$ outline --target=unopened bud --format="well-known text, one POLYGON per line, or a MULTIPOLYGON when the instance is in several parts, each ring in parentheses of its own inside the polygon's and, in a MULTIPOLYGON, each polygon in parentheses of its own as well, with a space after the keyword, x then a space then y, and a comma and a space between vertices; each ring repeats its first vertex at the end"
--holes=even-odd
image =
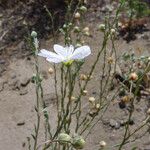
POLYGON ((80 9, 83 13, 87 12, 87 8, 85 6, 81 6, 80 9))
POLYGON ((74 32, 78 33, 79 31, 80 33, 80 28, 77 26, 74 27, 74 32))
POLYGON ((66 144, 67 142, 71 142, 71 138, 68 134, 64 133, 60 133, 58 136, 58 140, 60 144, 66 144))
POLYGON ((90 31, 89 27, 85 27, 83 30, 83 32, 89 32, 90 31))
POLYGON ((37 37, 37 32, 33 31, 32 30, 31 35, 34 39, 35 38, 37 37))
POLYGON ((80 136, 75 136, 73 139, 73 140, 72 144, 75 149, 83 149, 85 145, 85 140, 80 136))
POLYGON ((103 32, 105 31, 105 24, 101 24, 98 26, 98 30, 99 30, 103 32))

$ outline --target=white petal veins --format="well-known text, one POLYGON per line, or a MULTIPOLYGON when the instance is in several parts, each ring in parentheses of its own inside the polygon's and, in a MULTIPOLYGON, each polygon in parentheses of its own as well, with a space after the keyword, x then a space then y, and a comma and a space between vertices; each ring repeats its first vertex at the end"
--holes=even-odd
POLYGON ((64 47, 60 45, 56 44, 54 46, 54 51, 58 54, 62 56, 66 56, 67 54, 67 52, 66 52, 64 47))
POLYGON ((76 49, 75 50, 71 58, 71 59, 75 60, 73 59, 83 59, 92 53, 91 52, 91 51, 89 46, 83 46, 81 47, 80 47, 76 49))

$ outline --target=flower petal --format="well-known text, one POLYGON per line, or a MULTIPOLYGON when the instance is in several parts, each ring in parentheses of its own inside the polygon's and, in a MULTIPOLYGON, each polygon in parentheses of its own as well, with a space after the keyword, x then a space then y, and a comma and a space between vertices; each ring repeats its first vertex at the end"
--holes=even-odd
POLYGON ((66 52, 64 47, 60 45, 56 44, 54 46, 54 51, 58 54, 62 56, 66 56, 67 54, 67 52, 66 52))
POLYGON ((72 56, 72 55, 74 51, 74 46, 72 45, 68 46, 70 47, 65 47, 67 52, 67 57, 72 56))
POLYGON ((92 53, 91 52, 91 51, 89 46, 82 46, 78 48, 73 52, 71 59, 74 59, 72 60, 77 59, 83 59, 92 53))
POLYGON ((38 55, 46 58, 47 61, 57 63, 61 62, 65 59, 63 57, 59 55, 52 52, 48 51, 44 49, 42 49, 38 55))
POLYGON ((53 57, 57 57, 58 55, 54 53, 44 49, 43 49, 39 51, 41 52, 39 53, 38 54, 38 55, 46 58, 53 57))
POLYGON ((60 57, 56 58, 52 57, 53 58, 47 58, 46 60, 50 62, 57 63, 58 63, 62 62, 62 58, 60 57))

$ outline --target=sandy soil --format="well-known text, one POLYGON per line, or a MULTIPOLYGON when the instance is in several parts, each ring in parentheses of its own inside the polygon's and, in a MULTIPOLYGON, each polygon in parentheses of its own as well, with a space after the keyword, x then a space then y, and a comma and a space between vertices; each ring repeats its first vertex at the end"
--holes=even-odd
MULTIPOLYGON (((35 71, 34 66, 34 61, 32 56, 29 56, 22 59, 17 59, 12 57, 9 61, 9 65, 5 69, 6 71, 1 74, 0 81, 0 150, 23 150, 27 149, 26 138, 33 132, 34 124, 36 120, 34 108, 35 102, 35 89, 34 85, 29 81, 35 71)), ((111 106, 103 118, 103 121, 101 121, 96 125, 91 134, 87 140, 87 144, 85 150, 91 150, 98 149, 99 145, 99 141, 103 140, 107 142, 107 149, 115 150, 115 148, 110 148, 111 146, 116 144, 122 138, 122 134, 124 131, 124 127, 120 126, 116 128, 111 127, 110 124, 113 118, 113 121, 119 122, 126 119, 126 111, 120 109, 117 104, 111 106)), ((51 122, 53 124, 52 128, 55 129, 55 107, 54 84, 53 75, 48 75, 48 68, 52 65, 48 63, 43 59, 39 58, 40 64, 41 72, 45 77, 43 82, 44 94, 45 99, 47 102, 48 108, 50 112, 51 122)), ((86 61, 85 66, 81 72, 87 73, 92 62, 96 55, 98 50, 101 45, 102 41, 102 34, 97 31, 97 24, 101 22, 101 18, 97 17, 98 11, 93 14, 93 20, 89 20, 85 22, 90 28, 93 34, 93 38, 87 38, 87 44, 89 44, 92 50, 92 54, 86 61)), ((142 54, 149 55, 150 53, 150 32, 142 33, 148 35, 147 39, 142 38, 141 34, 138 35, 138 39, 127 44, 126 41, 120 38, 120 39, 116 41, 118 56, 124 52, 130 49, 137 50, 135 49, 142 48, 142 54)), ((146 101, 141 101, 136 105, 136 109, 133 120, 134 120, 134 124, 131 126, 133 129, 138 126, 140 122, 144 119, 146 107, 146 101)), ((138 150, 150 150, 150 136, 148 131, 144 136, 135 142, 127 145, 125 150, 130 150, 131 147, 138 146, 138 150)), ((98 78, 99 67, 97 67, 93 75, 94 77, 88 87, 89 91, 88 95, 83 99, 86 100, 90 96, 95 95, 93 96, 97 97, 95 85, 98 84, 96 79, 98 78)), ((41 47, 44 48, 52 49, 52 39, 46 41, 41 41, 41 47)), ((62 38, 60 35, 58 43, 62 43, 62 38)))

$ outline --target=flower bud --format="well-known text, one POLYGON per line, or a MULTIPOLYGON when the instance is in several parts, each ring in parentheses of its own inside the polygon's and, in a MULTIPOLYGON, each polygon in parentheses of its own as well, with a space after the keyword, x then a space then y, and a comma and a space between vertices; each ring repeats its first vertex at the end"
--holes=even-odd
POLYGON ((98 26, 98 30, 99 30, 103 32, 105 31, 105 24, 101 24, 98 26))
POLYGON ((134 81, 138 80, 138 75, 135 73, 131 73, 129 77, 129 79, 134 81))
POLYGON ((71 138, 68 134, 64 133, 60 133, 58 136, 58 140, 60 144, 66 144, 67 142, 71 142, 71 138))
POLYGON ((90 33, 89 32, 85 32, 84 35, 86 36, 90 36, 90 33))
POLYGON ((73 139, 73 140, 72 144, 75 149, 83 149, 85 145, 85 140, 80 136, 75 136, 73 139))
POLYGON ((107 60, 109 64, 112 64, 114 61, 115 60, 111 57, 110 56, 107 60))
POLYGON ((81 47, 82 46, 79 42, 78 44, 77 42, 76 47, 81 47))
POLYGON ((103 148, 107 145, 105 141, 100 141, 100 147, 103 148))
POLYGON ((48 74, 53 74, 54 72, 55 71, 51 68, 49 68, 48 72, 50 73, 48 74))
POLYGON ((83 13, 87 12, 87 8, 85 6, 81 6, 80 9, 83 13))
POLYGON ((74 15, 75 19, 80 19, 81 16, 79 12, 75 13, 75 17, 74 15))
POLYGON ((77 26, 74 27, 74 32, 76 33, 80 32, 80 28, 77 26))
POLYGON ((37 37, 37 32, 33 31, 32 30, 31 35, 34 39, 35 38, 37 37))

